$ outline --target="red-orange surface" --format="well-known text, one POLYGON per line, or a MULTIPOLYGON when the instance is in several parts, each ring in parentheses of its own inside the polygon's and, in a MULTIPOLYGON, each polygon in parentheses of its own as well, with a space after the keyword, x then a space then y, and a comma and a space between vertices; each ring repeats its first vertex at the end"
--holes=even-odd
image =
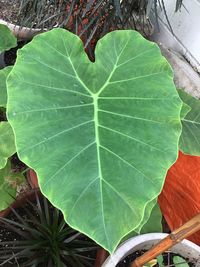
MULTIPOLYGON (((161 208, 161 210, 171 230, 177 229, 179 227, 198 213, 200 212, 200 157, 186 155, 179 151, 179 157, 175 164, 169 169, 164 186, 163 190, 159 197, 158 202, 161 208)), ((188 238, 188 239, 197 244, 200 245, 200 231, 188 238)))

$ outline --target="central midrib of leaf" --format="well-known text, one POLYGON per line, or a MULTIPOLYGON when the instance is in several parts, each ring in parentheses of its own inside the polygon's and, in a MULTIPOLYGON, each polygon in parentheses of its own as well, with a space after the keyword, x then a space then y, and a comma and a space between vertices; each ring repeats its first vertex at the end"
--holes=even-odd
POLYGON ((108 240, 106 232, 105 221, 104 216, 103 199, 103 194, 102 183, 103 177, 101 169, 101 165, 100 148, 100 142, 98 126, 99 126, 98 111, 98 97, 99 93, 95 94, 93 94, 94 104, 94 114, 95 132, 95 136, 97 148, 97 155, 98 167, 100 183, 100 190, 101 204, 102 220, 105 233, 107 240, 108 243, 108 240))
POLYGON ((98 129, 99 125, 98 110, 99 112, 98 106, 98 102, 99 96, 103 91, 109 83, 109 82, 115 71, 117 67, 118 61, 124 49, 123 48, 119 56, 117 57, 115 65, 114 64, 113 69, 105 82, 102 86, 96 94, 95 92, 95 94, 91 92, 94 102, 94 117, 95 131, 95 135, 97 150, 97 155, 98 167, 100 183, 100 191, 101 203, 102 221, 105 235, 107 242, 108 245, 110 245, 109 239, 107 234, 105 221, 104 214, 104 208, 103 195, 103 191, 102 184, 104 179, 102 174, 101 167, 101 166, 100 145, 99 131, 98 129))
MULTIPOLYGON (((99 89, 97 93, 93 93, 90 89, 82 80, 79 76, 76 70, 70 57, 71 56, 68 57, 75 74, 77 78, 82 85, 85 89, 91 95, 93 99, 94 111, 94 117, 95 135, 95 139, 97 152, 98 172, 99 177, 100 195, 101 204, 102 222, 106 239, 107 241, 108 246, 110 246, 110 242, 108 236, 106 228, 104 213, 103 189, 102 186, 104 180, 102 172, 101 165, 100 146, 101 148, 99 133, 99 125, 98 110, 99 112, 98 104, 98 100, 101 93, 102 93, 109 83, 114 73, 118 66, 118 62, 129 40, 128 40, 120 52, 118 56, 116 52, 116 59, 116 60, 112 70, 104 83, 99 89)), ((115 50, 116 51, 116 49, 114 46, 115 50)))

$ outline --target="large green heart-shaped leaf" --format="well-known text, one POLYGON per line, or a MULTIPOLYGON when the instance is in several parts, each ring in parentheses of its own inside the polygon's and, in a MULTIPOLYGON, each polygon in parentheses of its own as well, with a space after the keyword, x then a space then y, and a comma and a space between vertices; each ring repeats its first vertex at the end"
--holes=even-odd
POLYGON ((189 112, 187 111, 185 115, 182 119, 182 123, 183 127, 179 145, 182 152, 192 155, 200 156, 200 100, 196 99, 188 94, 182 90, 178 90, 179 95, 184 103, 186 104, 191 108, 189 112))
POLYGON ((7 162, 7 159, 13 155, 16 151, 14 136, 14 134, 10 124, 7 122, 0 122, 0 169, 4 168, 7 162))
POLYGON ((7 89, 6 80, 12 68, 13 67, 9 66, 1 70, 0 71, 0 107, 2 107, 6 108, 7 104, 7 89))
POLYGON ((0 169, 0 192, 1 190, 0 197, 0 211, 5 209, 13 202, 16 197, 17 190, 17 186, 23 182, 24 180, 24 176, 20 173, 16 173, 12 171, 10 161, 8 161, 6 165, 3 169, 0 169))
POLYGON ((0 54, 6 50, 10 50, 9 49, 14 47, 17 46, 17 40, 13 34, 7 26, 3 25, 0 24, 0 54))
POLYGON ((122 237, 138 227, 143 220, 146 205, 158 196, 161 190, 167 170, 177 158, 178 142, 181 130, 180 113, 182 103, 174 87, 172 70, 156 45, 146 40, 138 33, 134 31, 116 31, 108 34, 98 42, 95 52, 95 63, 90 62, 84 51, 81 40, 76 36, 62 29, 57 29, 37 36, 34 40, 19 51, 17 61, 8 79, 8 118, 15 132, 18 153, 22 161, 37 171, 39 182, 42 191, 57 208, 61 209, 68 224, 86 234, 111 252, 115 249, 122 237))

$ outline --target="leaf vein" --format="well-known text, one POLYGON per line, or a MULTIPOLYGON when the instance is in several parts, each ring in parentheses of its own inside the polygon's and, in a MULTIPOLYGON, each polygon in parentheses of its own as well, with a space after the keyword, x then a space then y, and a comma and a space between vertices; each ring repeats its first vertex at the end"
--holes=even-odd
POLYGON ((86 146, 82 149, 69 160, 50 177, 43 186, 45 186, 56 177, 57 174, 61 172, 59 171, 61 171, 69 164, 73 161, 81 154, 93 145, 95 144, 95 140, 94 142, 92 142, 88 145, 86 146))
POLYGON ((131 58, 128 60, 124 62, 123 62, 116 67, 120 67, 126 64, 131 61, 136 59, 137 58, 142 56, 148 53, 153 50, 152 48, 148 50, 144 52, 143 52, 132 58, 131 58))
POLYGON ((43 87, 48 89, 60 91, 65 91, 71 93, 73 93, 85 96, 91 98, 92 98, 91 95, 89 95, 82 93, 78 91, 73 90, 65 88, 54 87, 40 84, 33 83, 22 80, 20 80, 21 82, 31 85, 39 87, 43 87))
POLYGON ((129 209, 133 210, 132 211, 136 216, 137 218, 138 214, 137 213, 133 208, 123 196, 122 198, 122 196, 118 190, 107 181, 104 179, 102 180, 118 195, 129 208, 129 209))
POLYGON ((86 187, 81 193, 78 197, 76 201, 75 200, 74 204, 71 209, 69 213, 68 218, 68 220, 71 215, 74 209, 80 200, 89 188, 99 177, 99 176, 94 179, 95 180, 90 181, 90 182, 86 187))
POLYGON ((102 112, 118 116, 123 117, 131 118, 132 119, 141 120, 145 121, 150 122, 161 124, 161 122, 152 120, 139 117, 137 117, 129 115, 118 113, 105 110, 99 109, 100 112, 102 112))
POLYGON ((128 97, 129 96, 125 97, 121 96, 117 97, 111 97, 107 96, 109 97, 99 97, 99 99, 110 100, 116 100, 114 99, 119 100, 171 100, 171 98, 158 98, 142 97, 130 97, 132 96, 128 97))
POLYGON ((142 174, 143 178, 144 177, 151 182, 151 184, 157 187, 157 185, 147 176, 141 171, 135 167, 135 166, 130 163, 114 152, 106 147, 101 145, 101 148, 107 151, 112 154, 116 157, 118 158, 127 165, 134 169, 135 170, 139 173, 142 174))
POLYGON ((165 73, 163 72, 156 72, 158 73, 153 73, 145 75, 133 77, 133 78, 126 79, 124 80, 125 79, 121 80, 113 81, 109 82, 109 84, 113 84, 118 83, 130 81, 139 79, 149 77, 160 74, 165 73))
MULTIPOLYGON (((86 85, 80 78, 76 70, 70 57, 69 55, 68 59, 76 76, 75 76, 79 81, 80 83, 85 89, 89 94, 90 95, 91 95, 91 91, 90 90, 86 85)), ((64 47, 65 47, 66 53, 68 53, 65 43, 63 38, 63 34, 62 37, 62 39, 64 47)), ((91 65, 91 62, 90 63, 91 65)))
POLYGON ((19 114, 39 112, 43 111, 58 110, 68 109, 82 107, 94 105, 91 103, 87 104, 77 105, 70 106, 60 107, 55 107, 43 109, 39 109, 33 110, 35 109, 23 111, 21 112, 17 112, 16 115, 19 114))
POLYGON ((107 130, 123 136, 127 138, 131 139, 135 141, 151 148, 153 148, 153 149, 163 153, 163 151, 151 145, 136 138, 132 137, 128 135, 113 129, 112 128, 101 125, 98 126, 107 130))
POLYGON ((181 120, 187 122, 194 124, 196 124, 200 125, 200 122, 190 120, 186 119, 181 120))
POLYGON ((72 78, 76 78, 76 76, 74 76, 65 72, 60 71, 60 70, 53 67, 47 64, 46 64, 43 62, 37 59, 32 57, 29 55, 30 58, 35 61, 39 63, 44 66, 45 66, 50 69, 54 70, 56 72, 60 73, 64 75, 72 78))
POLYGON ((80 127, 92 122, 94 121, 92 120, 88 120, 90 121, 87 121, 83 123, 79 124, 68 129, 64 130, 49 137, 36 144, 32 145, 34 146, 27 147, 27 148, 23 150, 23 152, 29 150, 38 146, 50 140, 52 140, 52 139, 65 133, 80 127))
POLYGON ((194 138, 195 139, 197 144, 200 145, 198 138, 196 136, 187 124, 187 122, 185 125, 188 130, 194 138))

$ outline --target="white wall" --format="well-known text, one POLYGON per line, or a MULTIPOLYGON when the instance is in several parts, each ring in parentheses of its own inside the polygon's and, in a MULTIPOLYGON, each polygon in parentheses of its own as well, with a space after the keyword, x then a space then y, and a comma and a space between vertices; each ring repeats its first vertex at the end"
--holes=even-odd
MULTIPOLYGON (((167 47, 171 48, 176 51, 179 52, 186 57, 193 66, 200 72, 200 0, 183 0, 184 7, 180 8, 182 9, 176 13, 174 12, 175 8, 175 0, 164 0, 169 20, 173 29, 175 37, 173 36, 169 29, 163 10, 158 11, 159 16, 160 32, 159 32, 155 28, 155 32, 152 37, 152 40, 154 40, 164 44, 167 47)), ((152 16, 152 20, 154 20, 153 15, 152 16)))

